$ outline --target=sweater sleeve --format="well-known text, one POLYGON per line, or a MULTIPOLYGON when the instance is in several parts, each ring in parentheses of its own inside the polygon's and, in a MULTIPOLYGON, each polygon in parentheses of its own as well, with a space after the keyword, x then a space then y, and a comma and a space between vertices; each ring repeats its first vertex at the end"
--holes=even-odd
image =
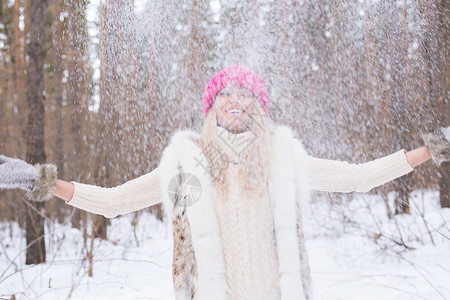
POLYGON ((89 212, 103 215, 108 218, 113 218, 120 214, 124 214, 160 203, 161 196, 159 168, 157 168, 149 173, 112 188, 106 188, 93 185, 84 184, 72 181, 75 187, 74 195, 71 200, 65 203, 89 212))
POLYGON ((406 160, 406 151, 403 149, 385 157, 361 164, 351 164, 346 162, 323 159, 308 156, 307 161, 307 174, 312 190, 334 192, 367 192, 374 188, 404 175, 412 171, 413 169, 406 160))

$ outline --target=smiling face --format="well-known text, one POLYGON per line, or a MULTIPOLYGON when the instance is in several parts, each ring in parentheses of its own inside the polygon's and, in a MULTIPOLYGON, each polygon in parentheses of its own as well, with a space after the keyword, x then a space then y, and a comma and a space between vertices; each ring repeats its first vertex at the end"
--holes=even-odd
POLYGON ((215 105, 217 121, 220 126, 225 128, 230 132, 235 134, 247 131, 251 125, 251 117, 254 107, 255 99, 252 91, 244 87, 239 86, 229 85, 221 90, 217 95, 215 99, 215 105))

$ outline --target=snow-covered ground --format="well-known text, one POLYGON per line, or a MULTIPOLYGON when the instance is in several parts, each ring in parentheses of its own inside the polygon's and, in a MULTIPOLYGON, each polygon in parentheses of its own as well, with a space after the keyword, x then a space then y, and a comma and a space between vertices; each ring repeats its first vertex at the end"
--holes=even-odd
MULTIPOLYGON (((314 203, 304 221, 316 299, 396 299, 450 299, 450 209, 439 209, 437 192, 430 191, 413 192, 411 199, 412 213, 406 216, 396 216, 395 222, 386 218, 385 205, 377 195, 355 195, 352 202, 345 201, 332 205, 319 201, 314 203), (406 250, 401 246, 385 247, 393 244, 393 240, 400 241, 416 250, 406 250)), ((69 225, 47 224, 46 244, 48 252, 47 263, 35 266, 25 266, 25 243, 24 232, 14 223, 0 224, 0 299, 10 299, 12 294, 18 299, 173 299, 171 271, 171 235, 165 225, 149 214, 143 212, 134 231, 131 223, 133 215, 129 215, 114 219, 109 229, 109 241, 96 240, 94 244, 94 259, 93 277, 88 276, 88 262, 82 260, 85 256, 82 233, 69 225)))

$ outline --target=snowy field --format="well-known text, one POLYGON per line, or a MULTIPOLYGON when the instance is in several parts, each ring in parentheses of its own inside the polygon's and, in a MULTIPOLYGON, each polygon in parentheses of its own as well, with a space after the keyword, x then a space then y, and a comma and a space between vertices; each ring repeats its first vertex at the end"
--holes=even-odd
MULTIPOLYGON (((387 218, 385 205, 379 196, 367 195, 355 195, 350 203, 345 200, 332 206, 319 201, 312 204, 304 222, 316 299, 396 299, 450 299, 450 243, 449 239, 450 209, 438 209, 438 193, 430 191, 413 192, 411 200, 412 215, 397 216, 394 221, 387 218), (392 246, 396 240, 416 250, 407 250, 402 246, 392 246)), ((171 236, 164 224, 145 212, 140 218, 135 231, 131 225, 132 215, 112 219, 108 241, 95 240, 93 277, 88 276, 88 262, 82 260, 85 256, 82 232, 67 225, 47 224, 46 244, 48 252, 47 263, 35 266, 25 266, 25 233, 14 224, 6 223, 0 224, 0 299, 11 299, 12 293, 18 299, 173 299, 171 272, 171 236)))

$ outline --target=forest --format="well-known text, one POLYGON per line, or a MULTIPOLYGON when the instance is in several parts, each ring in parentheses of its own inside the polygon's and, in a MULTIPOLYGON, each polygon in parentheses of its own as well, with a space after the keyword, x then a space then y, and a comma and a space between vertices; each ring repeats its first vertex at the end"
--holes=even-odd
MULTIPOLYGON (((179 129, 201 130, 203 119, 201 98, 210 77, 222 68, 232 65, 245 65, 261 76, 269 90, 270 116, 276 123, 289 126, 311 156, 357 163, 370 161, 403 149, 410 150, 424 145, 422 134, 450 125, 449 82, 449 24, 450 2, 442 0, 425 1, 411 0, 386 1, 240 0, 0 0, 0 154, 24 160, 32 164, 49 162, 57 164, 59 179, 109 187, 113 187, 156 169, 172 134, 179 129)), ((87 282, 107 268, 101 260, 110 257, 124 257, 124 262, 143 259, 155 264, 170 257, 164 250, 163 212, 159 204, 113 220, 79 210, 56 198, 45 203, 29 202, 20 190, 0 190, 0 299, 50 299, 103 299, 87 282), (66 259, 66 270, 56 274, 71 273, 71 282, 60 283, 58 292, 50 292, 51 281, 38 279, 66 259), (128 245, 142 254, 130 257, 125 255, 128 245), (42 264, 42 270, 26 272, 28 265, 42 264), (163 244, 145 244, 148 240, 163 244), (164 259, 156 255, 164 251, 164 259)), ((448 262, 450 208, 450 165, 447 161, 438 167, 430 161, 416 168, 414 172, 372 190, 367 195, 315 192, 310 205, 311 215, 305 222, 314 228, 305 233, 310 245, 325 240, 349 246, 353 237, 376 253, 405 262, 415 270, 403 276, 417 276, 423 281, 406 284, 417 286, 402 298, 392 294, 390 299, 447 299, 449 290, 438 278, 450 275, 447 266, 432 278, 433 269, 422 269, 407 257, 424 248, 437 257, 432 263, 448 262)), ((333 289, 325 283, 328 275, 313 267, 313 276, 321 279, 316 292, 319 299, 363 299, 345 292, 333 298, 333 289)), ((165 298, 170 294, 149 288, 146 295, 165 298)), ((170 275, 170 262, 163 262, 164 272, 170 275)), ((403 294, 403 286, 390 289, 403 294)), ((340 277, 335 283, 353 279, 340 277)), ((170 286, 170 278, 160 287, 170 286)), ((130 292, 123 297, 136 299, 130 292)))

